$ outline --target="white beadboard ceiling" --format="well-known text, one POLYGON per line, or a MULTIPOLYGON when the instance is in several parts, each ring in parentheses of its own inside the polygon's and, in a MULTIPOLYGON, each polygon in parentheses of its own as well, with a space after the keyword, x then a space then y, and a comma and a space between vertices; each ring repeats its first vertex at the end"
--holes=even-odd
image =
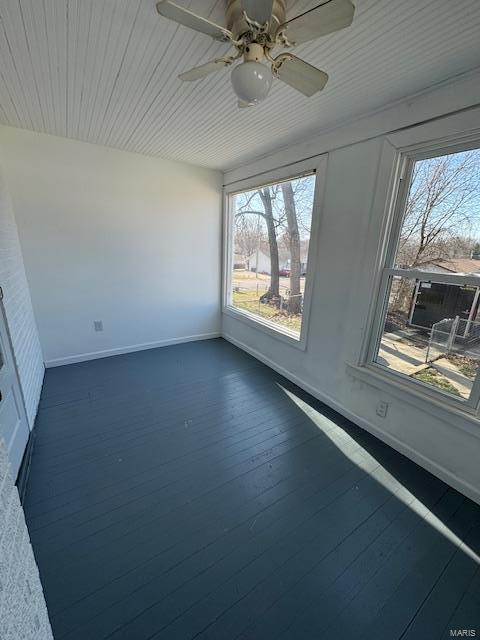
MULTIPOLYGON (((355 0, 357 11, 352 27, 297 48, 294 52, 328 72, 330 79, 324 92, 308 99, 276 80, 267 100, 256 108, 239 110, 230 83, 228 69, 197 83, 181 83, 177 73, 224 53, 228 47, 157 16, 153 0, 0 0, 0 123, 137 152, 180 160, 224 170, 306 138, 341 122, 373 110, 480 65, 480 0, 355 0)), ((179 4, 223 24, 224 0, 177 0, 179 4)), ((289 17, 315 6, 319 0, 287 0, 289 17)))

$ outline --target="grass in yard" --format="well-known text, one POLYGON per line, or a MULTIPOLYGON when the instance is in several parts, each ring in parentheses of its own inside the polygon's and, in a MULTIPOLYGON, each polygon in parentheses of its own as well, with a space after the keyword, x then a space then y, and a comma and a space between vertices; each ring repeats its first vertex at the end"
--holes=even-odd
POLYGON ((431 385, 436 386, 457 396, 461 396, 460 392, 457 389, 453 384, 432 367, 430 367, 413 375, 412 377, 423 382, 431 385))
POLYGON ((268 304, 259 303, 254 291, 243 292, 233 291, 233 305, 238 308, 244 310, 278 324, 296 332, 300 334, 302 315, 291 315, 281 311, 275 307, 268 304))

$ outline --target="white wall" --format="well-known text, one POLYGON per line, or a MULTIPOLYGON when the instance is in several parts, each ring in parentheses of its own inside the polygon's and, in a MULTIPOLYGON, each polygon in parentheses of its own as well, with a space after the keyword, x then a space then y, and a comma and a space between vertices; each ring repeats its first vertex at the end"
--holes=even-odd
POLYGON ((208 337, 218 334, 220 325, 219 289, 220 285, 221 173, 210 170, 12 128, 0 127, 0 144, 4 152, 6 176, 13 201, 44 357, 48 366, 148 346, 154 346, 194 337, 208 337), (96 333, 93 328, 93 320, 103 320, 105 331, 96 333))
POLYGON ((32 428, 36 414, 43 381, 44 369, 42 354, 28 286, 25 274, 24 264, 19 242, 12 204, 3 177, 3 167, 0 166, 0 285, 3 289, 4 297, 3 302, 7 319, 22 390, 24 397, 30 428, 32 428))
POLYGON ((1 639, 36 640, 53 640, 51 629, 42 587, 18 493, 9 470, 8 459, 3 440, 0 438, 0 635, 1 639))
MULTIPOLYGON (((477 75, 475 83, 443 89, 396 107, 394 112, 384 113, 332 134, 262 160, 256 164, 227 173, 224 180, 227 184, 252 174, 252 166, 264 171, 319 153, 328 152, 327 174, 320 226, 317 269, 315 274, 307 349, 302 351, 228 315, 223 314, 222 329, 224 336, 276 369, 360 425, 369 430, 480 503, 480 422, 463 418, 395 388, 391 384, 367 375, 362 376, 348 365, 358 363, 364 338, 369 329, 368 315, 371 301, 385 215, 385 203, 391 168, 386 161, 390 147, 382 131, 387 121, 392 129, 426 118, 429 104, 431 116, 457 101, 461 91, 466 104, 480 103, 480 83, 477 75), (388 401, 389 409, 386 418, 379 418, 375 412, 379 400, 388 401)), ((429 140, 478 127, 480 108, 448 118, 448 127, 442 119, 389 138, 401 135, 411 143, 429 140)))

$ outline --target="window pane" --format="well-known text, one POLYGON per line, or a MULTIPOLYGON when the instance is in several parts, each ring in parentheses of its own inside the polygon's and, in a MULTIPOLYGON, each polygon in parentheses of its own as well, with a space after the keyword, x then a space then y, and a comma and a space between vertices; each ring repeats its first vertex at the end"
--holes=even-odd
POLYGON ((480 274, 480 150, 476 149, 422 160, 415 163, 396 255, 395 265, 399 268, 412 268, 441 273, 451 273, 480 274))
POLYGON ((235 308, 249 313, 280 328, 289 330, 295 337, 299 337, 301 329, 315 183, 315 175, 310 175, 272 185, 265 186, 233 196, 233 247, 232 304, 235 308))
POLYGON ((386 317, 375 361, 385 367, 461 399, 469 398, 480 358, 479 288, 411 279, 395 276, 390 279, 388 290, 388 303, 386 317))

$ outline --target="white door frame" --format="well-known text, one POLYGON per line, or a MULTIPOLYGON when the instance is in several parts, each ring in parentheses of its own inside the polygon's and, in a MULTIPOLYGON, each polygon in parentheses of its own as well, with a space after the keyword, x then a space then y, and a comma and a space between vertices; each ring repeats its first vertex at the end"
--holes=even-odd
POLYGON ((3 292, 0 286, 0 348, 4 362, 0 369, 0 391, 2 395, 0 402, 0 419, 11 419, 16 413, 18 421, 9 434, 9 425, 0 423, 0 437, 8 435, 6 447, 10 457, 12 474, 16 480, 23 457, 30 433, 30 428, 28 420, 23 392, 20 382, 11 338, 3 300, 3 292))

